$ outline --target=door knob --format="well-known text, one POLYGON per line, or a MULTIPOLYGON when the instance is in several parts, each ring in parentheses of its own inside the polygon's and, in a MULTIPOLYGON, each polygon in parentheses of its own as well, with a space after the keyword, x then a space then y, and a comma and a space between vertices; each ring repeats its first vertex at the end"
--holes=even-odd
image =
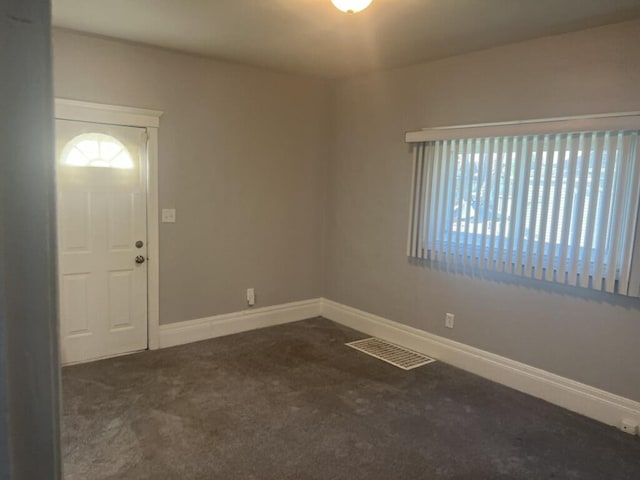
POLYGON ((140 255, 138 256, 136 256, 135 259, 136 264, 141 264, 145 262, 145 257, 140 255))

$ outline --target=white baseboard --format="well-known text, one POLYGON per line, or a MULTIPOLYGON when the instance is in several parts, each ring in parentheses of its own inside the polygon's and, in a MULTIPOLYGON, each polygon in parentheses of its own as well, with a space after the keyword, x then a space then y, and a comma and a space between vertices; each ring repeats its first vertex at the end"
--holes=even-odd
POLYGON ((321 315, 322 299, 317 299, 307 300, 272 306, 251 309, 199 319, 173 323, 159 326, 159 348, 164 348, 232 334, 306 319, 321 315))
POLYGON ((312 299, 279 305, 246 310, 160 326, 159 345, 163 348, 276 325, 293 322, 322 315, 326 318, 369 335, 378 337, 427 355, 454 366, 531 395, 601 422, 619 427, 624 418, 640 424, 640 403, 516 361, 405 325, 326 299, 312 299))
POLYGON ((607 424, 619 427, 623 419, 629 419, 640 424, 640 403, 569 379, 540 369, 414 328, 350 307, 323 298, 322 303, 322 316, 331 320, 369 335, 378 337, 432 357, 467 371, 547 401, 554 404, 607 424))

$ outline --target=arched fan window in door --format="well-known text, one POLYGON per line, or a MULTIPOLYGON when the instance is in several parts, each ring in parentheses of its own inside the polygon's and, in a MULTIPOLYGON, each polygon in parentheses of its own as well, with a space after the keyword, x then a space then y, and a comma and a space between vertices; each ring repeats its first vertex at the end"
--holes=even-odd
POLYGON ((124 145, 114 137, 108 135, 97 133, 86 133, 75 137, 65 146, 60 157, 62 165, 74 167, 92 167, 122 169, 134 169, 134 163, 128 151, 124 145))

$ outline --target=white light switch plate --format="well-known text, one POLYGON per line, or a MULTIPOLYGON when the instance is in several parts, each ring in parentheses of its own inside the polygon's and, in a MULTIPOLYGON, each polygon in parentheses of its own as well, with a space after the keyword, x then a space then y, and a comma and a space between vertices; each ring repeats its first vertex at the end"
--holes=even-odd
POLYGON ((176 221, 176 210, 174 209, 162 209, 162 223, 175 223, 176 221))

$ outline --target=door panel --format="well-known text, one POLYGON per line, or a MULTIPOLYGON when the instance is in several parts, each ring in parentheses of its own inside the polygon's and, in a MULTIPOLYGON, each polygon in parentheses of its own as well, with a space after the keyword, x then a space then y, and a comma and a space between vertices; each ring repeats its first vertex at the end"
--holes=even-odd
POLYGON ((58 216, 61 336, 61 354, 63 363, 78 362, 140 350, 147 348, 147 263, 135 263, 136 256, 146 259, 146 134, 145 129, 57 120, 57 152, 58 216), (143 242, 140 248, 135 245, 139 241, 143 242))
POLYGON ((88 192, 60 192, 58 196, 58 227, 60 234, 59 248, 63 253, 78 252, 88 252, 90 248, 89 240, 90 236, 89 197, 88 192))
POLYGON ((108 228, 108 237, 109 241, 108 245, 110 250, 118 250, 129 249, 132 244, 135 244, 134 231, 134 225, 135 199, 134 195, 126 193, 114 193, 109 197, 108 216, 109 221, 108 228))
POLYGON ((129 269, 124 271, 113 271, 109 272, 109 287, 108 291, 109 299, 109 325, 111 331, 127 328, 133 328, 132 321, 132 311, 133 275, 129 269))
POLYGON ((89 290, 90 274, 85 273, 79 274, 68 274, 63 276, 63 283, 61 287, 64 293, 61 305, 67 321, 65 335, 74 336, 91 334, 89 322, 88 294, 89 290))

